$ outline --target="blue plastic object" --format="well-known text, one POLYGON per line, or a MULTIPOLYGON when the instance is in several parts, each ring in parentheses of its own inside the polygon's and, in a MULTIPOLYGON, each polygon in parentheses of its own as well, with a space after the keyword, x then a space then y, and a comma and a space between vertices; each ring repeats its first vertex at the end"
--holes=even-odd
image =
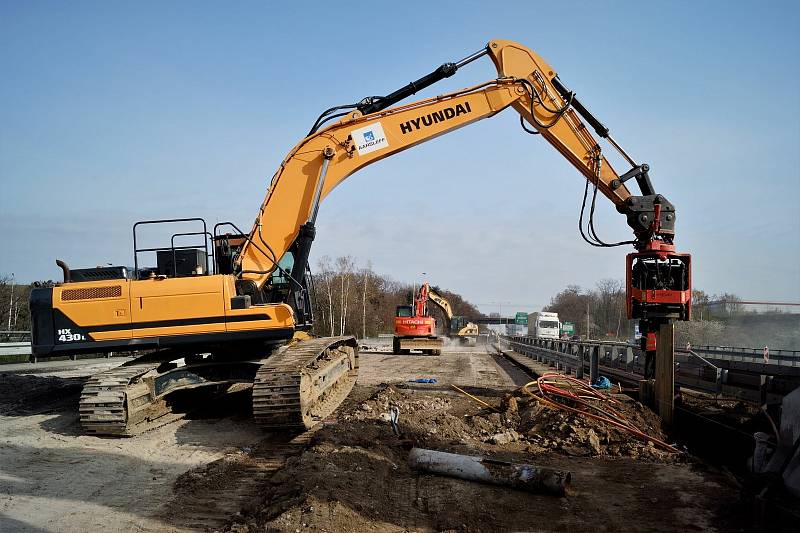
POLYGON ((409 380, 409 382, 420 383, 437 384, 437 380, 434 378, 419 378, 417 379, 409 380))
POLYGON ((598 389, 610 389, 612 386, 611 381, 607 377, 603 376, 599 376, 592 385, 593 388, 598 389))

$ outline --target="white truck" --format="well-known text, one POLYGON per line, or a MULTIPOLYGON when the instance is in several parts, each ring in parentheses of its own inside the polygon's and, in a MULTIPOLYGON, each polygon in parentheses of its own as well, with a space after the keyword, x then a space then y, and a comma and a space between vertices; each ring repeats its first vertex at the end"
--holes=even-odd
POLYGON ((538 338, 556 339, 560 339, 560 321, 557 313, 549 312, 536 312, 529 315, 528 324, 529 334, 538 338))

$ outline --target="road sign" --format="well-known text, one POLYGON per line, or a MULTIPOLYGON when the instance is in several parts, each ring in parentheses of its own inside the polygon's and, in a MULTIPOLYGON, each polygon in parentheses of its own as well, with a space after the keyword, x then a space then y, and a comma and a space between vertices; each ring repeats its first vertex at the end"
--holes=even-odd
POLYGON ((528 314, 525 312, 517 312, 515 316, 515 323, 518 325, 528 326, 528 314))
POLYGON ((563 322, 562 325, 562 333, 564 333, 570 335, 574 334, 574 323, 570 322, 563 322))

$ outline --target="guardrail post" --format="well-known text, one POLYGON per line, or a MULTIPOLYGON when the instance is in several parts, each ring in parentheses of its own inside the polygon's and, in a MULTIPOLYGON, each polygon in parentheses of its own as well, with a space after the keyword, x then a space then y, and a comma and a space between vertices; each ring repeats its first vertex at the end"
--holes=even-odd
POLYGON ((654 407, 653 402, 654 404, 654 380, 650 379, 644 379, 639 381, 639 401, 643 404, 649 407, 654 407))
POLYGON ((599 376, 599 346, 589 346, 590 354, 590 383, 594 384, 597 380, 599 376))
POLYGON ((768 391, 771 387, 773 377, 768 375, 763 375, 763 373, 760 377, 760 405, 763 406, 767 404, 767 395, 768 391))

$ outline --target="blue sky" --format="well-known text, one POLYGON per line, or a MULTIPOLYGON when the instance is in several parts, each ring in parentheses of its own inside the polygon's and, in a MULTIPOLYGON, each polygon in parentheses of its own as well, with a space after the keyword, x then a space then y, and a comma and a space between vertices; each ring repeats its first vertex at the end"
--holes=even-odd
MULTIPOLYGON (((798 2, 560 2, 556 11, 552 2, 318 2, 5 2, 0 3, 0 271, 23 280, 57 278, 56 256, 75 267, 131 263, 131 225, 138 219, 201 216, 211 221, 232 220, 249 229, 274 169, 324 108, 391 91, 449 61, 461 59, 493 38, 514 39, 539 52, 637 160, 650 163, 653 184, 677 206, 677 248, 694 254, 694 285, 711 293, 734 292, 748 299, 800 301, 800 39, 798 2)), ((419 281, 424 271, 431 282, 459 292, 488 312, 496 309, 490 301, 521 310, 537 309, 566 284, 590 286, 603 277, 623 278, 625 249, 599 250, 584 244, 576 230, 583 178, 544 141, 521 132, 513 109, 383 161, 351 177, 322 204, 313 256, 349 254, 398 280, 419 281)), ((492 64, 485 58, 418 96, 422 98, 494 78, 492 64)), ((605 203, 598 211, 598 230, 603 238, 620 240, 630 236, 623 218, 605 203)))

